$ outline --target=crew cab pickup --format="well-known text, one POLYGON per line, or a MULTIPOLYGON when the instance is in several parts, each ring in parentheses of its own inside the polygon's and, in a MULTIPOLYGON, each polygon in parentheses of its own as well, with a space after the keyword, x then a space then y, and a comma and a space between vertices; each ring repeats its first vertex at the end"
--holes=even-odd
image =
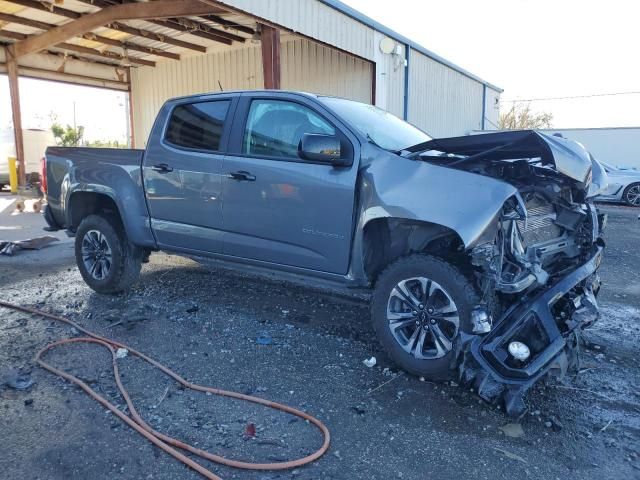
POLYGON ((380 342, 397 365, 414 374, 439 379, 454 376, 488 401, 502 403, 510 415, 524 412, 523 393, 537 380, 551 371, 563 373, 573 364, 577 333, 597 320, 598 269, 604 245, 600 235, 606 219, 596 211, 592 199, 606 187, 606 173, 580 144, 534 131, 514 131, 434 140, 417 128, 373 106, 339 98, 284 91, 245 91, 183 97, 167 101, 159 112, 145 150, 50 148, 46 151, 47 221, 52 229, 66 228, 75 238, 76 263, 86 283, 97 292, 107 294, 123 291, 137 281, 142 264, 154 250, 174 252, 260 272, 274 272, 296 281, 370 290, 372 320, 380 342))

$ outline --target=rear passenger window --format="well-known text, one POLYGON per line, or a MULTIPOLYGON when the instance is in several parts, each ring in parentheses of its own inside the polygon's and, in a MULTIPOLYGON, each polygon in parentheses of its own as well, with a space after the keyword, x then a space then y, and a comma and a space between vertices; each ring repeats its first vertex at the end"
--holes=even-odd
POLYGON ((166 141, 176 146, 202 150, 219 151, 224 122, 228 111, 230 100, 219 101, 203 102, 176 106, 171 115, 165 137, 166 141))

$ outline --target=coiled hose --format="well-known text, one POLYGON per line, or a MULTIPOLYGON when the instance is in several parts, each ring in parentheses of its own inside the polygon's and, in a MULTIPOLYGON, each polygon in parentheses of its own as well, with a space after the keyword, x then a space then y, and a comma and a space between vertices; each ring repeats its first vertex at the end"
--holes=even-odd
POLYGON ((0 300, 1 307, 49 319, 70 325, 88 336, 60 340, 46 345, 35 354, 35 361, 39 366, 78 386, 91 397, 152 443, 209 480, 221 480, 220 477, 176 449, 184 450, 207 460, 226 466, 248 470, 280 470, 296 468, 310 463, 318 459, 328 450, 330 442, 330 434, 326 426, 313 416, 292 407, 253 396, 191 383, 155 360, 127 345, 99 335, 86 329, 70 319, 32 308, 16 305, 0 300), (241 400, 261 405, 296 416, 308 421, 319 429, 323 436, 322 446, 312 454, 295 460, 271 463, 254 463, 229 459, 200 449, 157 431, 147 424, 138 413, 128 393, 122 383, 117 363, 116 352, 117 348, 124 348, 131 354, 138 357, 152 365, 188 389, 241 400), (126 415, 77 377, 58 369, 45 362, 42 358, 45 353, 59 346, 73 343, 90 343, 105 347, 111 352, 114 376, 117 386, 128 407, 131 416, 126 415))

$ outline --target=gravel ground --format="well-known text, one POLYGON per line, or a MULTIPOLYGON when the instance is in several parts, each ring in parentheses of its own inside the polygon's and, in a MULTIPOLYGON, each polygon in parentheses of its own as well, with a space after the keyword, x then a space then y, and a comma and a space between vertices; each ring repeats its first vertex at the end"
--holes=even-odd
MULTIPOLYGON (((513 421, 455 384, 436 384, 403 374, 381 352, 368 321, 368 305, 361 300, 198 266, 194 261, 164 254, 153 254, 138 285, 127 294, 111 297, 97 295, 84 284, 74 265, 72 243, 58 232, 62 242, 39 252, 23 252, 11 258, 0 257, 0 298, 68 316, 90 329, 128 344, 148 354, 193 382, 239 391, 282 402, 314 414, 328 426, 333 437, 329 453, 310 466, 283 472, 247 472, 202 462, 224 478, 261 479, 447 479, 456 478, 607 479, 640 478, 640 367, 637 347, 640 336, 640 244, 638 210, 609 205, 608 252, 603 266, 602 319, 587 335, 589 346, 583 353, 582 372, 564 381, 538 385, 526 398, 531 411, 519 422, 523 435, 514 439, 500 429, 513 421), (378 364, 368 369, 362 360, 376 355, 378 364)), ((76 388, 34 365, 33 354, 50 341, 75 335, 71 328, 0 309, 0 374, 7 378, 11 370, 30 375, 35 384, 23 392, 0 385, 0 477, 8 479, 195 479, 200 477, 149 443, 76 388)), ((130 355, 120 361, 124 382, 143 417, 159 430, 226 457, 256 461, 280 461, 305 455, 320 447, 321 436, 310 424, 265 408, 180 389, 175 382, 130 355), (256 424, 256 437, 245 436, 248 424, 256 424)), ((108 353, 97 346, 72 345, 50 352, 47 361, 76 375, 124 409, 113 380, 108 353)), ((0 210, 0 237, 37 235, 42 220, 37 214, 8 215, 0 210)))

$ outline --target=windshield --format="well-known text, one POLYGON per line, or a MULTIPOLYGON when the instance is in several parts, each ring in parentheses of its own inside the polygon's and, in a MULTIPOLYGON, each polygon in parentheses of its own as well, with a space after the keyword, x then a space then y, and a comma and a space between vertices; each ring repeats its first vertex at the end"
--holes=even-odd
POLYGON ((427 134, 395 116, 375 106, 339 98, 331 97, 321 97, 320 100, 333 110, 364 136, 380 147, 392 151, 400 151, 414 145, 431 140, 427 134))

